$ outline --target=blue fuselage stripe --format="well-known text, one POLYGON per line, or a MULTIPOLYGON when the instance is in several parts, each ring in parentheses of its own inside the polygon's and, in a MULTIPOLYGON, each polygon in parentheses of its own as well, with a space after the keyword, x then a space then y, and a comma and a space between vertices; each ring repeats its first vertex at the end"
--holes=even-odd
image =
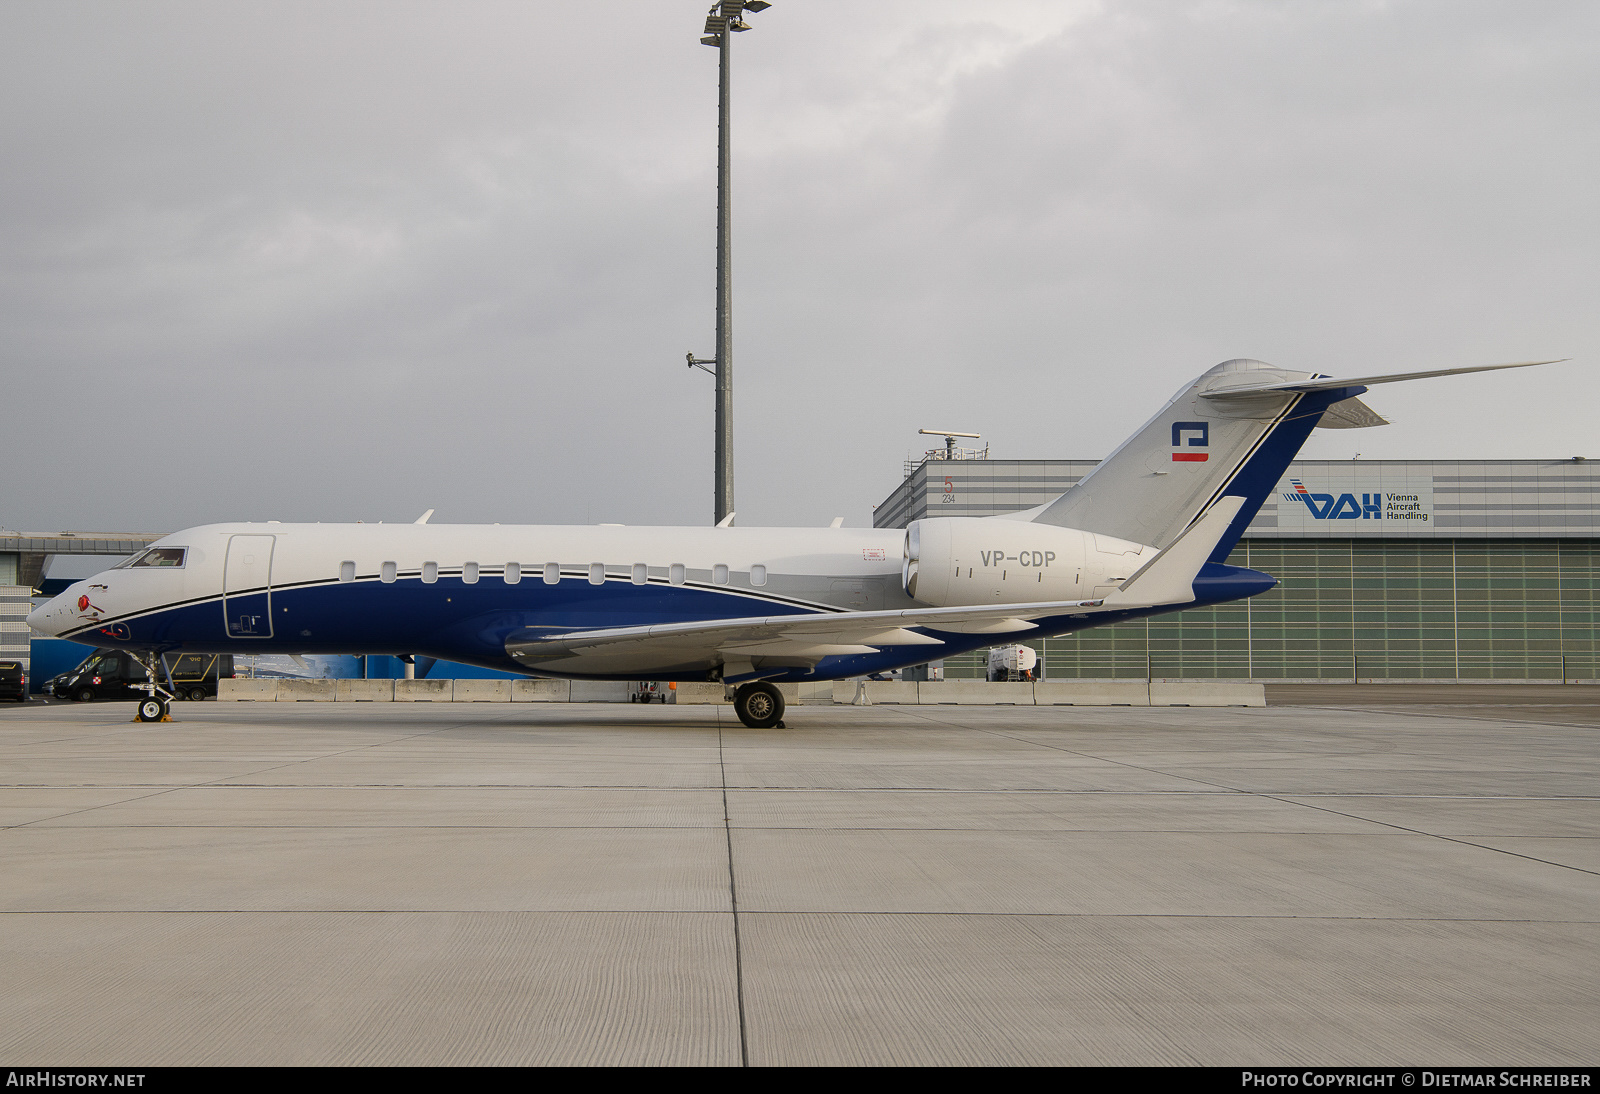
MULTIPOLYGON (((817 614, 819 610, 779 600, 696 587, 609 581, 598 586, 583 582, 462 582, 457 576, 426 584, 414 578, 388 583, 373 581, 320 583, 271 589, 271 624, 255 626, 265 637, 230 636, 222 598, 184 602, 73 633, 71 639, 89 644, 143 650, 188 652, 334 654, 420 654, 481 667, 528 673, 527 667, 510 659, 504 648, 508 635, 531 628, 589 630, 709 621, 750 616, 755 603, 764 615, 817 614)), ((1028 640, 1257 594, 1276 583, 1267 574, 1209 564, 1195 583, 1196 602, 1163 609, 1036 620, 1038 628, 1016 637, 1028 640)), ((811 673, 800 668, 779 679, 830 679, 881 671, 994 645, 1000 637, 945 633, 927 628, 917 628, 942 639, 945 645, 888 647, 878 653, 827 658, 811 673)), ((266 599, 265 595, 239 597, 229 594, 228 606, 266 599)))

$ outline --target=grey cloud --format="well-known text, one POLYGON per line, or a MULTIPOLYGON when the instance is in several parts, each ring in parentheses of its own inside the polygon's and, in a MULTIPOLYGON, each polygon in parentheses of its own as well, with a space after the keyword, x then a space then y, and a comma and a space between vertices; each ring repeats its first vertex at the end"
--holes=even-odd
MULTIPOLYGON (((715 54, 694 42, 703 4, 633 3, 599 9, 566 5, 12 6, 0 14, 0 134, 17 153, 0 165, 0 371, 18 408, 0 451, 26 473, 0 515, 8 526, 178 526, 212 519, 407 519, 436 506, 441 520, 695 522, 710 517, 710 378, 683 369, 683 351, 712 352, 715 54), (125 470, 143 461, 178 470, 185 488, 139 495, 125 470)), ((1596 14, 1588 4, 873 4, 785 1, 736 41, 737 492, 741 523, 867 523, 923 424, 983 430, 1005 457, 1101 456, 1183 379, 1226 357, 1246 355, 1333 372, 1590 354, 1596 255, 1596 14)), ((1307 455, 1532 456, 1583 450, 1596 373, 1582 362, 1535 374, 1421 384, 1373 396, 1403 426, 1315 439, 1307 455)))

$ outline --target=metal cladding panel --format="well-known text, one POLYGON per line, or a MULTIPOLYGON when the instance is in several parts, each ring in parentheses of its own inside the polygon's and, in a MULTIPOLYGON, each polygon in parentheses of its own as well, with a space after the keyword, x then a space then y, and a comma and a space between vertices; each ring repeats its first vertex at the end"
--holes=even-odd
POLYGON ((31 634, 26 618, 31 609, 29 596, 31 589, 26 586, 0 585, 0 659, 24 661, 24 671, 28 668, 31 634))
POLYGON ((40 536, 0 531, 0 552, 11 552, 56 554, 131 555, 168 533, 126 533, 103 536, 65 534, 52 536, 40 536))
MULTIPOLYGON (((1251 538, 1332 539, 1600 538, 1600 463, 1567 459, 1500 461, 1295 461, 1289 466, 1244 534, 1251 538)), ((875 527, 903 527, 913 520, 933 516, 986 516, 1022 510, 1049 502, 1093 468, 1095 461, 929 461, 916 468, 875 512, 875 527)))

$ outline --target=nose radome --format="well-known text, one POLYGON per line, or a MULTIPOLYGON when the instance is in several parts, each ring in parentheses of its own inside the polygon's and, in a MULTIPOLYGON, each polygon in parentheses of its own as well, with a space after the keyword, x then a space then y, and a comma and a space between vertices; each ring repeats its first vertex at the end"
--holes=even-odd
POLYGON ((76 583, 65 591, 30 613, 27 619, 28 625, 41 633, 53 637, 59 635, 74 617, 69 609, 71 601, 75 599, 79 591, 76 583))
POLYGON ((36 609, 28 615, 27 620, 28 625, 35 630, 52 636, 56 633, 50 624, 50 618, 52 614, 52 607, 57 603, 53 600, 36 609))

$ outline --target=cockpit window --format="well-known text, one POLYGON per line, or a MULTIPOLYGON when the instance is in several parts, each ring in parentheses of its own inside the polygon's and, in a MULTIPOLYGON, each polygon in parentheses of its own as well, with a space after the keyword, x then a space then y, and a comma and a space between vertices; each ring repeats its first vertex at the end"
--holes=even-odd
POLYGON ((178 568, 184 565, 186 549, 181 547, 169 547, 167 548, 153 548, 136 557, 129 565, 133 568, 151 567, 170 568, 178 568))

